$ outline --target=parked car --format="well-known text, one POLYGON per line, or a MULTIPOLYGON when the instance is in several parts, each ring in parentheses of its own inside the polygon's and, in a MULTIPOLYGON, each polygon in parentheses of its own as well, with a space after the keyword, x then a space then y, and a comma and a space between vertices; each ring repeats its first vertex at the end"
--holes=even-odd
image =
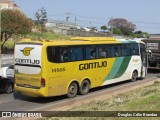
POLYGON ((6 70, 6 78, 10 79, 14 79, 14 65, 10 65, 6 70))
POLYGON ((7 67, 2 67, 0 70, 0 90, 1 92, 12 93, 14 90, 14 65, 10 65, 7 67))

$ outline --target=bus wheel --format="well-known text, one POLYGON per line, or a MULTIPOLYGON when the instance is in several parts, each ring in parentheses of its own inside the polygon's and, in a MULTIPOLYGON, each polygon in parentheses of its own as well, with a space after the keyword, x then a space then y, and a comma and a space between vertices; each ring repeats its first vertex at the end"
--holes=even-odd
POLYGON ((77 93, 78 87, 76 83, 74 82, 72 83, 71 83, 68 89, 67 97, 68 96, 70 98, 75 97, 77 93))
POLYGON ((81 85, 79 91, 80 94, 83 95, 88 94, 90 88, 90 84, 88 80, 84 80, 81 85))
POLYGON ((138 75, 137 71, 133 71, 131 81, 133 82, 137 80, 138 76, 138 75))

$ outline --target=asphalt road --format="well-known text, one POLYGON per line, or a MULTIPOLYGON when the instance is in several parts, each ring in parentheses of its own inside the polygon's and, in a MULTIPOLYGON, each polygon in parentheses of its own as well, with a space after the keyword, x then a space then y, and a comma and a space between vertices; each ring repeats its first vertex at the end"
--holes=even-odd
MULTIPOLYGON (((0 94, 0 111, 34 111, 44 107, 53 105, 54 103, 55 107, 57 104, 57 106, 65 101, 66 102, 70 103, 68 104, 73 104, 69 101, 71 100, 78 101, 79 98, 88 97, 91 95, 95 94, 99 94, 101 92, 108 91, 114 89, 120 89, 130 84, 130 85, 135 84, 135 82, 131 82, 127 81, 122 83, 111 85, 109 85, 102 87, 94 89, 92 89, 88 95, 81 96, 79 95, 75 98, 69 99, 65 96, 54 97, 44 98, 35 98, 24 96, 16 92, 11 94, 7 94, 3 93, 0 94)), ((2 58, 2 62, 3 66, 5 66, 9 64, 13 63, 13 55, 3 55, 2 58)), ((160 74, 159 71, 152 71, 148 73, 148 74, 144 80, 146 80, 150 78, 157 77, 155 78, 160 78, 160 74)), ((139 82, 141 81, 136 81, 139 82)))
POLYGON ((9 65, 14 63, 14 55, 12 54, 2 54, 1 59, 2 67, 5 67, 9 65))
MULTIPOLYGON (((68 100, 68 102, 72 99, 69 99, 65 96, 54 97, 44 98, 35 98, 24 96, 16 92, 15 93, 9 94, 0 94, 0 111, 32 111, 37 110, 45 106, 49 106, 53 104, 57 105, 64 102, 64 101, 67 102, 68 100)), ((79 95, 75 98, 71 98, 77 100, 81 97, 86 97, 90 95, 95 94, 98 92, 108 91, 114 89, 118 89, 116 88, 122 87, 122 88, 130 84, 134 84, 136 82, 131 82, 127 81, 119 84, 109 85, 102 87, 94 89, 92 89, 90 93, 87 95, 81 96, 79 95)), ((158 73, 149 73, 144 80, 148 80, 150 78, 157 77, 155 78, 160 78, 160 74, 158 73)), ((136 81, 139 82, 141 81, 136 81)), ((71 102, 70 104, 72 104, 71 102)))

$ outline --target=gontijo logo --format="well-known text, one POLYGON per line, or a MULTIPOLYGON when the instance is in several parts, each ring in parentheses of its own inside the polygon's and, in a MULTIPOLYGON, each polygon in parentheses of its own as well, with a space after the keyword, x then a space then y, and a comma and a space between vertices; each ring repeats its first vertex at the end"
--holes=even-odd
POLYGON ((32 47, 26 47, 22 50, 19 51, 23 51, 22 52, 25 56, 29 56, 30 55, 30 51, 35 48, 32 47))

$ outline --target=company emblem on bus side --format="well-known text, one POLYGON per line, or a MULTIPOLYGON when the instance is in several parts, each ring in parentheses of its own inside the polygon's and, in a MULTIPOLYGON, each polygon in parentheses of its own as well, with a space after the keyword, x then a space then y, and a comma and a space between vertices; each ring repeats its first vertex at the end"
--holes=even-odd
POLYGON ((33 47, 26 47, 22 50, 20 50, 25 56, 29 56, 30 55, 30 51, 34 49, 33 47))

